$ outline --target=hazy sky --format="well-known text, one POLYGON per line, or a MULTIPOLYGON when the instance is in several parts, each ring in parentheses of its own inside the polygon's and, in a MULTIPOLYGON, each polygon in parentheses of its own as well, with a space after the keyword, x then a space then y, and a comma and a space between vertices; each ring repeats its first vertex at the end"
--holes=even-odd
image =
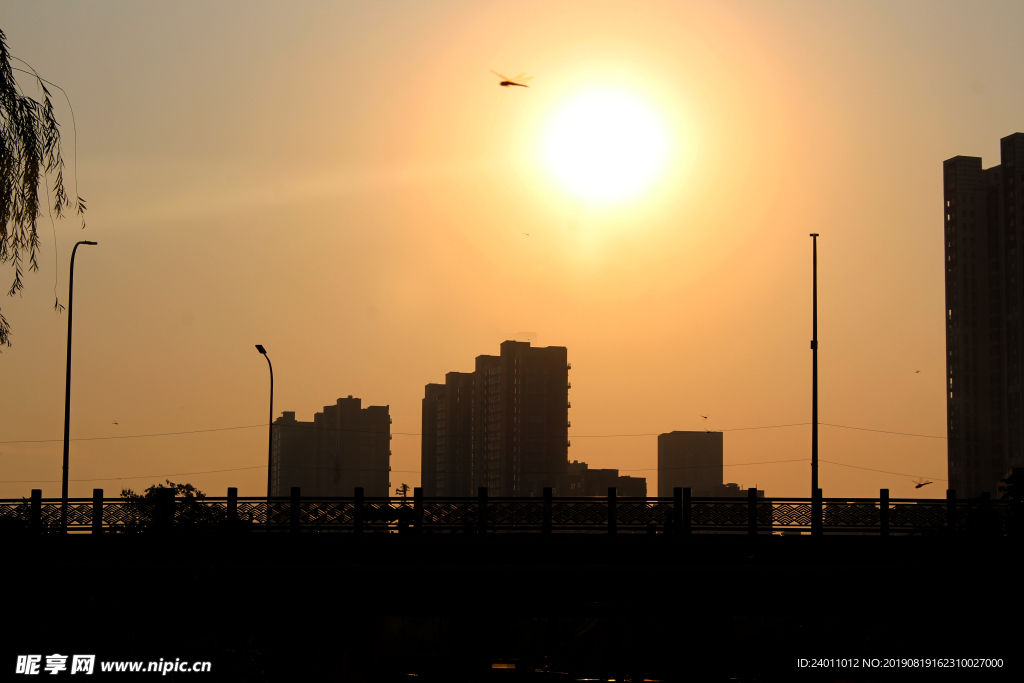
MULTIPOLYGON (((54 284, 66 304, 70 247, 81 238, 100 242, 78 250, 76 278, 72 438, 90 438, 265 425, 269 372, 253 344, 265 345, 275 366, 275 411, 292 410, 303 420, 346 394, 392 410, 394 484, 419 485, 419 436, 420 406, 424 385, 465 370, 509 336, 567 348, 571 363, 570 458, 648 478, 648 492, 656 492, 656 437, 592 437, 701 429, 734 429, 810 421, 811 231, 819 237, 820 420, 825 423, 937 436, 945 435, 941 161, 959 153, 998 163, 998 140, 1024 128, 1024 5, 1018 2, 320 2, 7 2, 0 20, 11 51, 68 92, 77 118, 77 187, 88 202, 88 228, 41 218, 42 254, 23 296, 0 301, 15 334, 0 356, 0 441, 45 440, 49 443, 0 443, 0 496, 60 495, 67 316, 53 313, 54 284), (662 164, 636 195, 613 202, 602 191, 579 197, 550 170, 551 130, 595 95, 618 97, 657 123, 662 164), (529 88, 501 88, 491 72, 532 75, 529 88)), ((71 495, 144 487, 170 477, 219 496, 235 485, 243 496, 265 492, 266 427, 182 435, 72 442, 71 495)), ((911 478, 831 463, 937 478, 923 493, 945 495, 945 440, 821 427, 821 483, 826 496, 915 495, 911 478)), ((726 480, 764 489, 768 495, 808 495, 809 463, 744 464, 810 458, 808 425, 725 433, 726 480)), ((637 141, 626 126, 593 136, 593 155, 637 141)), ((66 103, 56 102, 69 164, 75 141, 66 103)))

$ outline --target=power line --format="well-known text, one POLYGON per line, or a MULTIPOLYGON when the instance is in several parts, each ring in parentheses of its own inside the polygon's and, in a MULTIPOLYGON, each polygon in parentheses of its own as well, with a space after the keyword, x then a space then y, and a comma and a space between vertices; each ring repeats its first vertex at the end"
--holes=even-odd
MULTIPOLYGON (((83 441, 106 440, 137 438, 191 434, 246 429, 258 427, 265 427, 268 425, 248 425, 244 426, 219 428, 174 432, 130 435, 98 437, 87 437, 70 439, 70 441, 83 441)), ((0 444, 37 443, 63 442, 63 439, 44 439, 42 440, 26 440, 0 441, 0 444)))
MULTIPOLYGON (((907 474, 875 469, 835 462, 834 461, 820 460, 820 462, 826 462, 830 464, 835 464, 841 466, 877 472, 901 476, 906 476, 908 477, 917 476, 921 475, 915 475, 907 474)), ((948 479, 933 477, 928 477, 926 478, 949 482, 948 479)))
MULTIPOLYGON (((631 469, 620 469, 619 471, 627 472, 646 471, 662 471, 692 469, 700 469, 712 467, 718 467, 718 465, 697 465, 691 466, 665 468, 647 468, 641 469, 637 468, 631 469)), ((753 465, 771 464, 795 462, 807 462, 808 458, 800 458, 798 459, 793 459, 773 461, 765 461, 742 463, 723 463, 722 467, 742 466, 753 465)))
MULTIPOLYGON (((218 473, 256 469, 262 469, 263 465, 257 466, 225 469, 139 476, 81 479, 69 480, 76 482, 106 481, 153 478, 199 474, 218 473)), ((378 471, 373 469, 359 468, 304 467, 290 466, 282 469, 293 469, 355 472, 378 471)), ((724 467, 806 461, 806 458, 787 460, 723 464, 724 467)), ((0 484, 15 483, 54 483, 62 480, 0 480, 0 484)), ((661 468, 665 470, 696 469, 711 467, 716 467, 716 465, 698 465, 685 467, 661 468)), ((534 471, 519 473, 532 475, 547 474, 560 474, 564 472, 548 471, 534 471)), ((405 473, 422 474, 422 470, 388 470, 387 473, 405 473)), ((659 468, 644 468, 642 469, 618 469, 618 471, 657 471, 659 468)))
POLYGON ((874 429, 841 425, 825 423, 819 423, 819 424, 832 427, 862 431, 908 436, 935 439, 948 439, 947 436, 926 435, 900 432, 874 429))
MULTIPOLYGON (((204 471, 165 474, 155 475, 146 475, 127 477, 99 478, 87 479, 72 479, 71 482, 83 482, 106 481, 155 478, 191 475, 196 474, 217 473, 255 469, 262 469, 262 466, 247 467, 204 471)), ((0 482, 4 484, 11 483, 55 483, 63 481, 61 480, 9 480, 0 482)))
MULTIPOLYGON (((76 482, 109 481, 139 479, 156 478, 239 471, 255 469, 263 469, 263 465, 246 467, 176 473, 122 477, 79 479, 70 480, 76 482)), ((809 458, 799 458, 774 461, 762 461, 742 463, 724 463, 722 467, 765 465, 798 462, 807 462, 809 458)), ((920 476, 852 465, 826 460, 820 460, 830 464, 905 477, 920 476)), ((55 483, 62 480, 4 480, 0 484, 21 483, 55 483)), ((694 466, 667 468, 661 468, 665 470, 698 469, 710 467, 717 467, 717 465, 700 465, 694 466)), ((623 472, 658 471, 658 468, 635 468, 629 469, 611 468, 623 472)), ((422 470, 388 470, 388 473, 403 473, 422 474, 422 470)), ((338 471, 333 468, 292 467, 287 469, 312 469, 338 471)), ((561 474, 557 472, 543 471, 545 472, 527 472, 519 474, 561 474)), ((368 471, 370 470, 344 468, 339 471, 368 471)), ((947 479, 936 477, 927 477, 939 481, 948 481, 947 479)))
MULTIPOLYGON (((114 436, 74 438, 70 441, 86 441, 128 439, 193 434, 267 427, 266 423, 242 426, 171 432, 114 436)), ((948 439, 944 436, 926 435, 874 429, 826 423, 818 423, 825 426, 879 433, 936 439, 948 439)), ((376 434, 383 435, 385 432, 369 430, 318 427, 312 424, 302 424, 298 425, 280 425, 290 429, 301 428, 319 429, 323 431, 376 434)), ((635 433, 631 434, 569 434, 567 438, 616 438, 657 436, 661 433, 635 433)), ((717 431, 724 432, 771 429, 810 425, 809 422, 725 429, 717 431)), ((18 440, 0 441, 0 444, 45 443, 62 442, 64 439, 41 439, 39 440, 18 440)), ((422 433, 402 432, 387 432, 391 435, 410 436, 422 436, 422 433)), ((457 438, 472 435, 443 435, 457 438)), ((541 436, 523 438, 562 438, 541 436)))
MULTIPOLYGON (((147 434, 76 438, 71 441, 91 441, 156 437, 228 431, 267 427, 264 424, 147 434)), ((261 469, 262 466, 247 467, 141 476, 83 479, 74 479, 75 482, 110 481, 216 473, 261 469)), ((945 439, 946 437, 874 429, 827 423, 818 423, 827 426, 860 431, 936 439, 945 439)), ((571 438, 613 438, 658 436, 658 433, 639 433, 635 434, 570 435, 571 438)), ((719 431, 741 431, 782 428, 797 426, 807 426, 809 422, 725 429, 719 431)), ((743 463, 723 463, 723 467, 775 464, 806 461, 806 458, 774 461, 767 461, 743 463)), ((823 460, 835 465, 900 476, 917 476, 823 460)), ((22 440, 0 441, 0 444, 39 443, 63 442, 62 438, 45 440, 22 440)), ((6 480, 0 482, 4 484, 17 483, 54 483, 60 480, 6 480)), ((365 430, 348 430, 337 428, 320 428, 326 431, 338 431, 380 434, 384 433, 365 430)), ((619 472, 657 471, 658 468, 637 468, 625 469, 619 468, 619 472)), ((422 474, 421 470, 390 470, 388 472, 422 474)), ((415 436, 422 436, 422 433, 393 432, 392 435, 415 436)), ((317 428, 312 423, 303 425, 287 425, 291 428, 317 428)), ((696 469, 705 468, 713 466, 690 466, 667 469, 696 469)), ((524 474, 552 474, 552 472, 530 472, 524 474)), ((316 469, 332 470, 336 468, 296 468, 300 469, 316 469)), ((928 477, 940 481, 949 481, 943 478, 928 477)))

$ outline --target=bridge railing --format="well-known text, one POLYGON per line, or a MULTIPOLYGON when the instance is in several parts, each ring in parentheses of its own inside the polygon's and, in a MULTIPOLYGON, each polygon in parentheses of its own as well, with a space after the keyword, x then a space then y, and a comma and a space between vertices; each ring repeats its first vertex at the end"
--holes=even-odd
MULTIPOLYGON (((226 497, 174 498, 169 489, 152 498, 105 498, 97 488, 93 497, 68 499, 68 533, 128 533, 176 530, 210 531, 384 533, 606 533, 691 534, 722 533, 747 534, 870 534, 874 535, 971 533, 1006 534, 1022 522, 1021 502, 957 498, 951 490, 945 499, 890 499, 884 489, 878 498, 761 498, 754 489, 745 497, 692 497, 688 489, 676 489, 672 498, 618 497, 613 489, 604 497, 555 497, 548 488, 541 498, 490 497, 483 488, 476 497, 424 497, 418 488, 412 497, 367 497, 357 488, 353 497, 302 497, 296 488, 289 497, 239 497, 233 488, 226 497)), ((30 498, 0 500, 0 531, 60 532, 61 499, 43 499, 38 489, 30 498)))

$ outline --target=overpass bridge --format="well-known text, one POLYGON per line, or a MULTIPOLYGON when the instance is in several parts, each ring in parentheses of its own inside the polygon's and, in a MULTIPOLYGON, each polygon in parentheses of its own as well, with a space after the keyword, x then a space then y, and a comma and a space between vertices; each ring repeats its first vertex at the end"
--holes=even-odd
POLYGON ((991 675, 1019 674, 1019 629, 1005 618, 1019 611, 1021 544, 1013 504, 947 499, 697 499, 681 494, 671 499, 557 499, 422 499, 221 498, 133 501, 103 498, 69 501, 69 534, 59 528, 61 500, 2 501, 3 576, 10 619, 17 625, 7 647, 76 652, 89 646, 109 657, 202 657, 253 680, 411 680, 512 680, 512 674, 550 680, 910 680, 918 671, 829 671, 798 668, 800 658, 1003 657, 1000 671, 928 670, 929 680, 998 680, 991 675))

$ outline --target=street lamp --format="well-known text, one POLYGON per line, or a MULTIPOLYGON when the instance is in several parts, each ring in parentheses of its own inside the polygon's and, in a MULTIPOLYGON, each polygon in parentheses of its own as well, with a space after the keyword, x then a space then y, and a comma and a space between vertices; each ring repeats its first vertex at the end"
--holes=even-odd
POLYGON ((812 281, 813 296, 812 305, 812 339, 811 343, 812 355, 812 449, 811 456, 812 482, 811 493, 814 498, 819 487, 818 482, 818 360, 817 327, 817 278, 816 255, 816 239, 820 234, 812 233, 813 252, 812 281))
POLYGON ((79 241, 74 246, 72 253, 70 264, 69 293, 68 304, 68 326, 66 376, 63 463, 62 486, 61 529, 63 533, 67 533, 69 454, 70 414, 71 378, 72 323, 73 305, 73 281, 75 257, 78 246, 83 245, 98 245, 93 241, 79 241))
POLYGON ((261 344, 254 345, 259 353, 263 355, 266 359, 270 370, 270 414, 268 440, 268 472, 267 493, 268 503, 271 496, 272 458, 272 448, 273 442, 272 438, 273 410, 273 371, 271 362, 265 349, 261 344))

